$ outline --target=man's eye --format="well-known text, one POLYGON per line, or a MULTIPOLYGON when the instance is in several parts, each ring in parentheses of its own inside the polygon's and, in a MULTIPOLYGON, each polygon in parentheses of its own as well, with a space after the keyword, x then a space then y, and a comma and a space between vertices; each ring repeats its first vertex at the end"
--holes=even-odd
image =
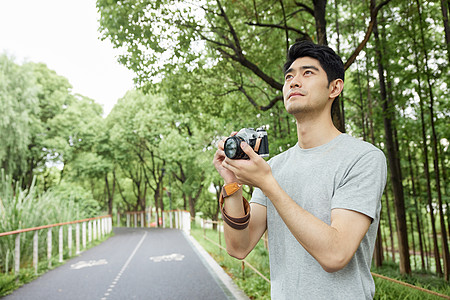
POLYGON ((313 74, 312 71, 307 70, 307 71, 304 72, 304 75, 309 75, 313 74))
POLYGON ((289 74, 285 76, 285 80, 289 80, 289 79, 293 78, 293 76, 289 74))

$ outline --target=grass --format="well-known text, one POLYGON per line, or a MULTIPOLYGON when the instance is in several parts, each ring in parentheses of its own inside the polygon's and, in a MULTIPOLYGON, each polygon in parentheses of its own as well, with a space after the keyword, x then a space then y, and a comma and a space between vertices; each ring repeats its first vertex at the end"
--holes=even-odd
MULTIPOLYGON (((191 228, 191 234, 202 246, 218 263, 233 280, 239 288, 245 292, 251 299, 270 299, 270 284, 267 282, 246 266, 242 270, 242 262, 228 255, 225 250, 220 249, 220 248, 204 238, 204 230, 193 224, 191 228)), ((246 259, 249 263, 262 273, 266 277, 270 279, 269 268, 268 252, 261 241, 255 248, 246 259)), ((207 237, 216 243, 219 244, 219 236, 216 231, 210 230, 205 231, 207 237)), ((225 245, 223 235, 220 241, 220 243, 224 247, 225 245)))
MULTIPOLYGON (((398 265, 391 262, 385 262, 381 268, 372 268, 372 272, 386 276, 422 288, 436 292, 450 297, 450 284, 443 279, 429 272, 423 271, 413 271, 411 275, 406 276, 400 274, 398 265)), ((426 299, 444 299, 441 297, 436 296, 407 287, 404 287, 397 283, 393 283, 386 280, 375 277, 376 291, 375 299, 415 299, 419 300, 426 299)))
MULTIPOLYGON (((250 299, 270 299, 270 284, 254 273, 250 268, 246 268, 242 271, 242 262, 231 257, 226 252, 203 237, 205 232, 208 238, 219 244, 219 236, 218 232, 210 229, 204 230, 194 224, 191 229, 191 234, 218 263, 226 271, 236 284, 240 288, 245 292, 250 299)), ((414 272, 409 276, 404 276, 400 275, 398 265, 391 262, 387 262, 380 268, 373 268, 372 272, 392 278, 445 295, 450 297, 450 287, 449 283, 433 274, 428 272, 414 272)), ((441 297, 429 294, 382 278, 374 277, 376 287, 375 300, 396 300, 400 299, 417 300, 429 300, 444 299, 441 297)), ((260 241, 256 247, 249 255, 246 259, 264 275, 270 279, 268 251, 264 247, 263 243, 260 241)), ((220 241, 221 245, 225 247, 224 239, 222 234, 220 241)))

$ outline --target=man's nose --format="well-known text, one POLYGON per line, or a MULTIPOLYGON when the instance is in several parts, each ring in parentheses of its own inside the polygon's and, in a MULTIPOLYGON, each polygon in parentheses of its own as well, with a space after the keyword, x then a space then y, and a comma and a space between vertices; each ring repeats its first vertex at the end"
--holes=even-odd
POLYGON ((303 86, 302 85, 301 81, 299 77, 300 76, 297 76, 293 77, 290 83, 290 88, 299 87, 303 86))

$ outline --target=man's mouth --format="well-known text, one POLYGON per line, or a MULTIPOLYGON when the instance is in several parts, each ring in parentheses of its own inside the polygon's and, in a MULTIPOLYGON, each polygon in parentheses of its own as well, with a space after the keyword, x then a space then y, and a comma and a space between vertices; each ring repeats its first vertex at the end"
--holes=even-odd
POLYGON ((289 99, 294 96, 305 96, 306 93, 302 91, 295 90, 288 93, 288 99, 289 99))

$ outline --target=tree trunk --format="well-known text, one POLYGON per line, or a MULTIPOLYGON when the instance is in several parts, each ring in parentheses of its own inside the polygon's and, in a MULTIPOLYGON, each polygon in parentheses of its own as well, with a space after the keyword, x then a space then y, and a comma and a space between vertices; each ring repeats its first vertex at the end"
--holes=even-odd
POLYGON ((448 58, 450 64, 450 31, 449 20, 448 16, 450 7, 449 6, 448 0, 442 0, 440 1, 441 5, 441 10, 443 18, 444 31, 445 35, 445 39, 447 51, 448 58))
POLYGON ((413 223, 414 225, 412 214, 410 213, 408 214, 410 227, 411 237, 412 247, 413 263, 414 269, 417 269, 416 258, 415 259, 416 254, 416 250, 414 234, 414 228, 413 223))
POLYGON ((436 189, 438 201, 438 209, 440 218, 440 222, 444 264, 444 277, 446 281, 450 281, 450 257, 445 220, 445 216, 443 210, 439 164, 438 159, 437 140, 437 136, 435 128, 434 115, 434 96, 430 76, 430 71, 428 67, 429 63, 427 51, 425 42, 423 24, 422 13, 419 0, 416 0, 418 12, 420 20, 420 27, 422 46, 425 62, 425 72, 427 80, 428 89, 430 102, 429 106, 432 135, 431 134, 432 139, 433 161, 436 189))
MULTIPOLYGON (((409 167, 411 180, 411 195, 413 199, 414 203, 415 215, 415 220, 418 234, 420 251, 422 265, 422 269, 425 270, 425 266, 424 251, 421 228, 420 219, 419 221, 420 210, 418 209, 417 198, 417 193, 415 185, 415 178, 413 169, 412 162, 411 154, 409 144, 407 147, 407 151, 409 167)), ((413 222, 412 219, 411 222, 413 222)))
POLYGON ((392 256, 392 260, 395 264, 396 260, 395 256, 394 237, 394 230, 395 232, 394 224, 391 219, 391 213, 389 197, 389 193, 387 189, 386 188, 385 194, 385 198, 387 213, 387 218, 388 218, 390 242, 392 256))
POLYGON ((316 26, 317 42, 318 44, 327 45, 328 45, 327 39, 326 26, 326 6, 327 0, 313 0, 314 8, 314 17, 316 26))
POLYGON ((107 198, 108 214, 111 215, 112 215, 113 200, 114 196, 115 188, 115 180, 113 180, 112 187, 110 190, 108 178, 108 173, 105 173, 105 185, 107 192, 107 198))
MULTIPOLYGON (((410 274, 411 270, 409 256, 409 251, 407 230, 405 208, 400 162, 397 151, 395 142, 393 137, 392 114, 392 103, 389 102, 386 95, 386 89, 380 42, 378 33, 377 22, 375 21, 374 29, 373 29, 376 42, 376 49, 380 87, 381 100, 382 104, 386 146, 391 178, 394 194, 394 203, 397 227, 398 242, 400 257, 400 274, 410 274)), ((374 0, 371 0, 371 4, 374 5, 374 0)))

